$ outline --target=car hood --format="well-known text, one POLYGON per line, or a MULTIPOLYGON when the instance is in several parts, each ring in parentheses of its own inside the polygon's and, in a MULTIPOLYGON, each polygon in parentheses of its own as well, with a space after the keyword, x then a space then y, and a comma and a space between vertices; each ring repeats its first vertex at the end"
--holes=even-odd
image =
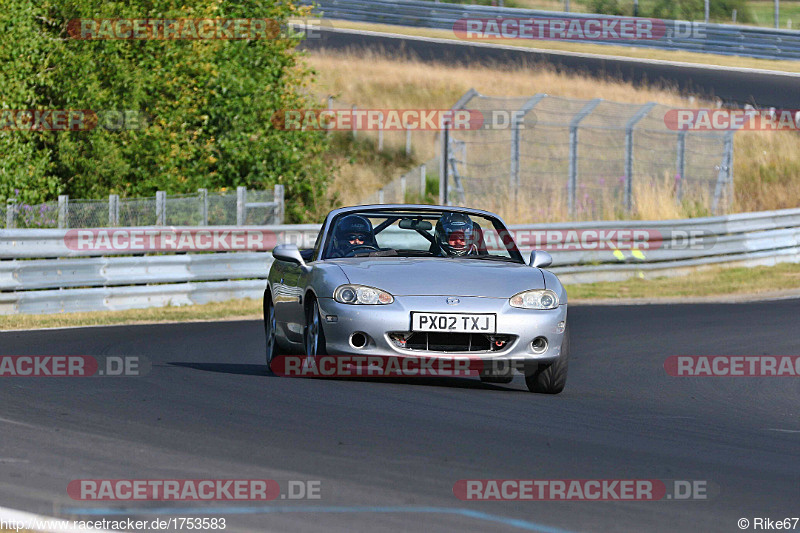
POLYGON ((488 260, 453 258, 381 258, 354 258, 330 260, 340 266, 350 282, 383 289, 396 296, 424 295, 475 296, 506 298, 525 290, 546 288, 541 270, 523 264, 488 260))

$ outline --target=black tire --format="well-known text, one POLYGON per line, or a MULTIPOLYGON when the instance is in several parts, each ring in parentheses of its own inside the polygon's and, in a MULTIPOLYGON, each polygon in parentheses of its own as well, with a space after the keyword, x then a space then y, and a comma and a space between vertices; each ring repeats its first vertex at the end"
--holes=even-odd
POLYGON ((557 394, 563 391, 567 378, 570 343, 569 336, 569 326, 567 325, 561 347, 561 354, 554 362, 546 364, 540 364, 533 368, 528 373, 526 370, 526 384, 530 392, 548 394, 557 394))
POLYGON ((276 338, 276 321, 274 305, 272 301, 270 293, 267 289, 264 294, 263 304, 264 318, 266 358, 266 363, 271 372, 271 367, 273 359, 282 354, 276 338))
POLYGON ((320 313, 318 305, 316 301, 313 297, 309 297, 306 309, 306 324, 304 332, 304 341, 305 355, 314 357, 327 354, 325 337, 320 313), (316 334, 316 342, 312 339, 316 334))

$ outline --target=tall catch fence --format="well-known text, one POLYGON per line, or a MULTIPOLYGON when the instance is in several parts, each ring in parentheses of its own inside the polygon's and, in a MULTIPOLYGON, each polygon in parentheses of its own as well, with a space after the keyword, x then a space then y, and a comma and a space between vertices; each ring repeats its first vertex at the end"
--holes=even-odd
POLYGON ((537 94, 527 98, 489 97, 470 89, 453 108, 481 112, 486 117, 511 117, 508 124, 479 129, 445 129, 440 136, 440 153, 447 153, 440 164, 440 201, 445 204, 476 206, 499 213, 508 219, 519 221, 594 220, 632 217, 649 204, 665 202, 691 203, 697 211, 719 214, 727 213, 733 197, 733 131, 716 132, 670 129, 664 119, 669 107, 653 103, 641 105, 618 103, 600 99, 580 100, 537 94))
POLYGON ((284 214, 284 185, 275 185, 274 190, 248 190, 243 186, 229 192, 210 193, 205 189, 199 189, 197 193, 171 195, 159 190, 154 197, 134 198, 122 198, 113 194, 102 200, 72 199, 65 195, 59 196, 58 201, 30 205, 10 198, 5 205, 0 205, 0 228, 8 229, 126 227, 149 226, 230 226, 283 224, 284 214))

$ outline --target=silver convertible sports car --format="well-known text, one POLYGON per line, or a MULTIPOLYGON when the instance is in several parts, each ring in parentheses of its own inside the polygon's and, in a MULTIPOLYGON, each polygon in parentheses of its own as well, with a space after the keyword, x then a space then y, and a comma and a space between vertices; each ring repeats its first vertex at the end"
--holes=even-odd
POLYGON ((521 254, 501 219, 492 213, 468 208, 422 205, 375 205, 342 208, 329 212, 313 249, 301 250, 290 244, 276 246, 264 298, 267 364, 272 368, 276 357, 293 352, 312 356, 329 355, 457 358, 466 357, 487 362, 480 378, 486 382, 509 383, 516 369, 523 372, 529 391, 554 394, 563 391, 567 376, 569 345, 566 291, 555 275, 545 269, 553 260, 547 252, 533 251, 527 261, 521 254))

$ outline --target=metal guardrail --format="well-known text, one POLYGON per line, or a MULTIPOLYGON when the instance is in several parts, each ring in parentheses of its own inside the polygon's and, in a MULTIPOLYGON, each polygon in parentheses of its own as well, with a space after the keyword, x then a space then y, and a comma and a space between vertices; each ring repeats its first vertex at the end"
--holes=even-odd
MULTIPOLYGON (((269 252, 242 252, 108 256, 102 252, 74 251, 66 244, 67 230, 0 230, 0 314, 78 312, 195 304, 244 298, 261 298, 272 258, 269 252)), ((781 262, 800 262, 800 208, 775 211, 681 220, 653 221, 612 221, 510 226, 523 250, 530 250, 534 242, 545 242, 554 258, 552 270, 567 284, 686 274, 697 269, 715 265, 736 266, 772 265, 781 262), (632 237, 619 248, 593 245, 607 241, 620 242, 618 237, 607 239, 609 232, 628 231, 631 236, 634 229, 639 231, 639 237, 632 237), (592 235, 580 249, 571 249, 574 235, 592 235)), ((275 234, 274 243, 294 242, 304 247, 312 246, 320 225, 250 227, 246 229, 275 234)), ((120 232, 151 228, 115 228, 120 232)))
MULTIPOLYGON (((417 0, 315 0, 313 3, 325 18, 374 23, 453 30, 456 21, 466 18, 524 18, 578 20, 590 18, 603 19, 616 19, 627 18, 605 15, 570 13, 487 6, 441 3, 417 0)), ((583 39, 579 42, 643 47, 770 59, 800 59, 800 32, 796 31, 733 25, 698 23, 666 20, 666 34, 660 39, 621 40, 607 41, 583 39)))

